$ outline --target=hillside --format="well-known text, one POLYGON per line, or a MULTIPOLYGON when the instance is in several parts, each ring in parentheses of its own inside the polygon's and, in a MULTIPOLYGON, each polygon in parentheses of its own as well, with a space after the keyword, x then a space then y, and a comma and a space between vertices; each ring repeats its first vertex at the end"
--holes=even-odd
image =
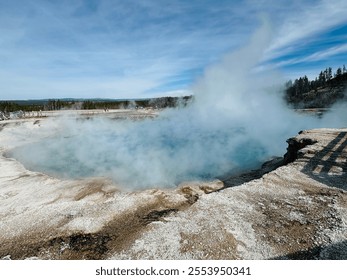
POLYGON ((295 80, 294 83, 290 81, 287 84, 285 94, 285 98, 288 104, 293 107, 298 109, 315 108, 329 108, 338 101, 346 99, 347 83, 347 73, 343 73, 337 74, 337 73, 332 77, 330 67, 323 72, 323 70, 317 79, 310 81, 308 80, 307 76, 305 76, 295 80))

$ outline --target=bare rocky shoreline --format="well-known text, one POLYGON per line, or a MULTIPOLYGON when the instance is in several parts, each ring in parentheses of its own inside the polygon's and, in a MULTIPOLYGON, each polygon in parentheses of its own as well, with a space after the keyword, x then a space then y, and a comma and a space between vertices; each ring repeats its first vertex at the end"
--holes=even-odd
POLYGON ((129 192, 120 189, 105 178, 96 178, 81 180, 60 180, 41 173, 26 170, 18 161, 3 156, 7 150, 28 140, 28 136, 45 126, 45 120, 32 118, 24 121, 1 122, 0 132, 0 259, 25 259, 29 258, 48 259, 347 259, 347 129, 321 129, 305 131, 288 140, 288 152, 284 158, 264 165, 263 169, 225 179, 202 182, 187 182, 174 189, 163 189, 155 188, 143 191, 129 192))

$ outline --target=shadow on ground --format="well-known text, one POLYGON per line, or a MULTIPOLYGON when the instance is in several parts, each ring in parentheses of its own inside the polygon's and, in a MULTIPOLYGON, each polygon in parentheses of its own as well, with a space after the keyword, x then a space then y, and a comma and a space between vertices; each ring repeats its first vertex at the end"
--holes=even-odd
POLYGON ((301 171, 315 180, 325 184, 332 187, 336 187, 347 191, 347 132, 340 132, 331 142, 320 151, 314 154, 314 155, 307 163, 301 171))
POLYGON ((336 243, 326 246, 317 246, 308 250, 303 251, 299 251, 285 255, 274 258, 276 260, 318 260, 316 259, 325 260, 347 260, 347 241, 341 241, 343 242, 336 243))
POLYGON ((271 160, 266 162, 262 165, 260 169, 253 170, 243 173, 237 175, 233 175, 224 179, 219 179, 224 183, 224 187, 218 190, 219 191, 227 188, 234 187, 238 186, 251 181, 257 179, 261 178, 264 175, 276 169, 284 164, 284 161, 282 157, 276 157, 271 160))
MULTIPOLYGON (((316 153, 310 158, 301 171, 315 180, 332 187, 336 187, 347 191, 347 132, 340 132, 331 142, 320 151, 316 153)), ((315 142, 311 140, 301 143, 294 143, 295 147, 288 147, 293 150, 286 154, 284 158, 277 158, 265 163, 260 169, 251 171, 237 175, 234 175, 222 180, 224 184, 224 188, 235 187, 252 180, 261 178, 264 174, 268 173, 283 165, 287 164, 296 160, 298 156, 297 151, 308 145, 314 144, 315 142)))

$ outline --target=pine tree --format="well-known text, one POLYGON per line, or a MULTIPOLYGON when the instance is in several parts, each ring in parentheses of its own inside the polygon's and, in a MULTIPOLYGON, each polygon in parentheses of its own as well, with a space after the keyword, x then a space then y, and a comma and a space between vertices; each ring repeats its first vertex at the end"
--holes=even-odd
POLYGON ((327 80, 329 80, 333 77, 332 74, 332 69, 330 66, 327 70, 327 80))
POLYGON ((320 86, 324 86, 326 81, 326 79, 325 72, 321 71, 319 75, 318 81, 319 85, 320 86))

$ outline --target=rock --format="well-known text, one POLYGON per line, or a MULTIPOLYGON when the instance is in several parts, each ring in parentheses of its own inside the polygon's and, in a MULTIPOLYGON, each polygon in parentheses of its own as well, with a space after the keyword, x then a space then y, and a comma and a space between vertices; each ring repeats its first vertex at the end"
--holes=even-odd
MULTIPOLYGON (((287 140, 288 145, 287 149, 287 153, 284 155, 283 164, 287 164, 295 161, 298 157, 298 152, 305 147, 313 144, 316 142, 314 139, 306 138, 301 138, 299 139, 294 137, 287 140)), ((300 135, 303 133, 301 130, 300 135)))

